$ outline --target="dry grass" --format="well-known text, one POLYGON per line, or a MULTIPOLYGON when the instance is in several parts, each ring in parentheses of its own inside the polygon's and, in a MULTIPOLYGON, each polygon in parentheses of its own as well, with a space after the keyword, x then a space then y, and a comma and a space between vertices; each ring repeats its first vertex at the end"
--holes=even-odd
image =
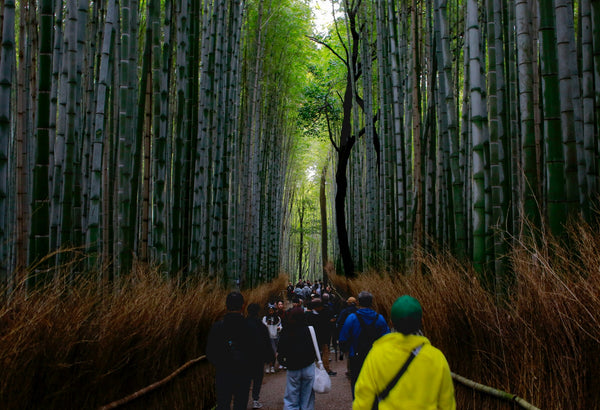
MULTIPOLYGON (((600 398, 597 386, 600 378, 600 236, 590 227, 580 224, 571 230, 568 247, 546 239, 543 246, 523 243, 511 252, 510 258, 515 277, 506 303, 497 304, 493 296, 483 289, 472 269, 449 256, 422 255, 417 258, 426 274, 393 275, 369 272, 352 281, 331 274, 330 278, 338 290, 356 295, 361 289, 369 290, 375 295, 376 309, 387 316, 392 303, 400 294, 409 293, 423 303, 425 333, 446 355, 453 371, 478 382, 516 394, 541 408, 582 409, 597 408, 600 398)), ((189 360, 203 354, 209 328, 224 312, 224 299, 227 291, 210 281, 182 286, 161 277, 147 268, 138 268, 125 282, 111 288, 84 281, 68 286, 58 282, 35 294, 14 296, 0 307, 0 408, 92 409, 121 398, 166 376, 189 360)), ((187 370, 170 384, 134 402, 127 408, 209 408, 214 401, 212 368, 204 363, 187 370)), ((462 409, 507 409, 515 406, 456 385, 458 406, 462 409)), ((286 287, 287 278, 283 275, 275 281, 245 293, 247 303, 274 301, 286 287)))
MULTIPOLYGON (((103 288, 92 282, 81 281, 71 286, 56 283, 27 297, 17 294, 0 308, 0 408, 5 409, 93 409, 128 395, 166 376, 189 360, 203 355, 209 327, 225 312, 224 302, 227 291, 210 281, 179 287, 175 282, 163 279, 149 269, 140 268, 116 289, 103 288)), ((126 408, 170 408, 175 409, 210 408, 214 401, 212 368, 204 362, 185 372, 172 383, 132 403, 126 408)), ((282 277, 245 295, 248 302, 264 303, 275 298, 280 290, 285 288, 286 278, 282 277)))
MULTIPOLYGON (((589 227, 582 224, 569 230, 568 247, 548 239, 543 245, 522 244, 510 254, 515 277, 506 303, 497 304, 491 294, 483 289, 473 271, 449 256, 440 257, 422 256, 418 258, 425 268, 426 274, 405 276, 381 274, 374 272, 365 274, 352 281, 333 275, 331 279, 338 289, 344 289, 355 295, 362 289, 374 293, 377 311, 389 316, 390 305, 401 294, 411 294, 421 301, 424 311, 424 331, 431 341, 444 352, 454 372, 484 384, 516 394, 540 408, 565 409, 587 409, 598 408, 600 393, 597 388, 600 376, 600 237, 589 227)), ((513 408, 513 404, 506 404, 456 384, 458 409, 513 408)))

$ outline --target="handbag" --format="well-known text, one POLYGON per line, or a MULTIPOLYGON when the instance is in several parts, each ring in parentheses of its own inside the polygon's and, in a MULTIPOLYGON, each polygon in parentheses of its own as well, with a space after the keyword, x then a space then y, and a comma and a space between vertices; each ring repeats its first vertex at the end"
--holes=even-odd
POLYGON ((317 393, 326 393, 330 392, 331 388, 331 380, 329 375, 325 369, 322 362, 320 352, 318 346, 314 329, 312 326, 308 326, 310 332, 318 362, 315 368, 315 375, 313 385, 313 390, 317 393))
POLYGON ((382 392, 376 395, 374 402, 372 406, 372 410, 378 410, 379 406, 379 402, 383 401, 389 394, 390 392, 405 372, 412 361, 420 351, 423 346, 423 343, 412 350, 408 358, 404 364, 400 369, 396 375, 390 382, 382 392))

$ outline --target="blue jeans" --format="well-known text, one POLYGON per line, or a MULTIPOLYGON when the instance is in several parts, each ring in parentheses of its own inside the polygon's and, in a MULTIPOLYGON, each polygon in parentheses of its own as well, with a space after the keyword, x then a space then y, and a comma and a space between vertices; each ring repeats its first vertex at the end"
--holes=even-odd
POLYGON ((314 410, 315 402, 315 394, 313 390, 313 385, 315 370, 315 364, 313 363, 308 366, 299 370, 287 370, 287 383, 284 398, 284 410, 314 410))

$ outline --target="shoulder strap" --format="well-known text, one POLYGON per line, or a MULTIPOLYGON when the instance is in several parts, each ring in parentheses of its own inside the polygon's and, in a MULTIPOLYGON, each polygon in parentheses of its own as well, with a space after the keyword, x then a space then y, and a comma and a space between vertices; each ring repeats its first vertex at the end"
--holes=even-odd
POLYGON ((420 351, 423 346, 423 343, 412 350, 408 358, 396 375, 390 382, 383 391, 376 396, 373 408, 377 408, 378 403, 384 400, 389 394, 392 389, 393 389, 407 369, 410 364, 416 356, 420 351))
POLYGON ((314 347, 317 358, 319 364, 322 364, 322 362, 319 348, 317 342, 315 332, 313 326, 308 326, 309 332, 310 332, 314 347))
POLYGON ((368 324, 367 323, 363 317, 357 312, 353 313, 355 314, 360 324, 361 328, 361 330, 367 327, 375 324, 377 320, 377 318, 372 322, 368 324))

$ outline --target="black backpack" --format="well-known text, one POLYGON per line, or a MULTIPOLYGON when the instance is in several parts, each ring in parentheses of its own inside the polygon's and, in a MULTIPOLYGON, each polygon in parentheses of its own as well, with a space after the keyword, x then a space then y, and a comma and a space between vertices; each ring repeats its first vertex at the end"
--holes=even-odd
POLYGON ((241 331, 249 328, 247 325, 244 329, 234 328, 228 325, 224 326, 223 350, 226 367, 235 368, 245 365, 248 360, 248 351, 247 344, 252 342, 252 338, 247 337, 251 335, 247 332, 245 333, 241 331))
POLYGON ((376 327, 376 324, 378 317, 377 315, 371 323, 367 324, 364 319, 359 313, 354 313, 359 321, 361 329, 360 333, 357 340, 357 348, 355 352, 355 356, 357 356, 364 360, 371 348, 375 340, 379 339, 379 333, 376 327))

